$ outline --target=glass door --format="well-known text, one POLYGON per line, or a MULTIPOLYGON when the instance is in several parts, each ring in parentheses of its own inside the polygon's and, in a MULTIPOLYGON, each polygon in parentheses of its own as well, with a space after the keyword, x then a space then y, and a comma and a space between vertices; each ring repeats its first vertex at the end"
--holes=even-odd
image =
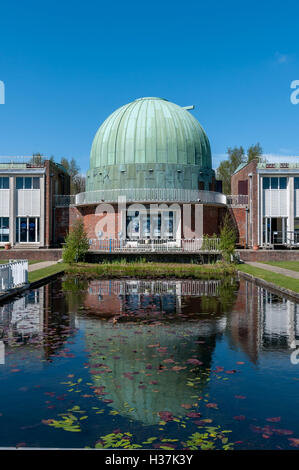
POLYGON ((35 242, 36 240, 36 223, 35 218, 29 218, 28 223, 28 241, 31 242, 35 242))
POLYGON ((39 242, 39 217, 18 217, 16 220, 16 243, 34 243, 39 242))
POLYGON ((23 217, 19 219, 20 227, 20 237, 19 242, 27 242, 27 218, 23 218, 23 217))

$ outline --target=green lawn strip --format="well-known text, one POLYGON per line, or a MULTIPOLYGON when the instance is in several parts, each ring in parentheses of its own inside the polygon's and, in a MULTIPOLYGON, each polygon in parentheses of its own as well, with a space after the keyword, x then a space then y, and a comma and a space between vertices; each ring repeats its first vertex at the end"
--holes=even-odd
MULTIPOLYGON (((40 260, 36 260, 34 261, 29 261, 29 265, 35 264, 37 263, 44 262, 40 260)), ((6 264, 10 261, 7 259, 5 260, 0 260, 0 264, 6 264)), ((13 261, 18 261, 18 259, 14 259, 13 261)))
POLYGON ((71 274, 84 276, 86 278, 118 278, 122 277, 151 278, 167 278, 171 277, 180 278, 215 278, 226 275, 234 275, 236 272, 236 267, 233 265, 227 265, 223 263, 219 263, 203 265, 172 263, 133 263, 104 263, 100 264, 80 263, 66 266, 65 272, 71 274))
POLYGON ((298 272, 299 272, 299 261, 275 261, 270 262, 264 262, 262 263, 278 267, 291 270, 298 272))
POLYGON ((58 263, 42 269, 39 269, 32 272, 29 272, 28 275, 29 281, 30 283, 35 282, 47 277, 48 276, 64 271, 66 265, 62 263, 58 263))
POLYGON ((269 271, 244 264, 238 266, 238 270, 252 275, 256 277, 260 278, 268 282, 270 282, 280 287, 291 290, 295 292, 299 293, 299 280, 283 275, 269 271))

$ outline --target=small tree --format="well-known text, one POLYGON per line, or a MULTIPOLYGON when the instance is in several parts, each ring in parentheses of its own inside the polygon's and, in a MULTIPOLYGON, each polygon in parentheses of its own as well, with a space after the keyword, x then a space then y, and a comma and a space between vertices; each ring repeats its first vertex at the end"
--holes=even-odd
POLYGON ((84 260, 86 254, 89 248, 89 244, 86 232, 85 231, 84 225, 82 220, 77 220, 74 224, 71 230, 66 237, 65 241, 66 243, 63 249, 63 261, 67 263, 72 263, 84 260))
POLYGON ((220 232, 220 240, 219 247, 223 257, 226 262, 230 263, 235 252, 236 234, 235 230, 232 224, 231 219, 227 212, 224 217, 222 226, 220 232))

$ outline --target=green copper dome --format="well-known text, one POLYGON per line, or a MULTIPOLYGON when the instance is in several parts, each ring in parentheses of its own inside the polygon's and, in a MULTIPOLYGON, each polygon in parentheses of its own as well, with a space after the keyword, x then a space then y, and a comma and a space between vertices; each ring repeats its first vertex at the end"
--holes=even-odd
POLYGON ((90 159, 90 169, 87 174, 87 190, 110 189, 159 187, 193 189, 198 189, 198 181, 210 181, 213 172, 211 165, 211 153, 209 141, 199 122, 185 109, 164 99, 150 97, 138 99, 118 109, 109 116, 100 127, 97 132, 92 145, 90 159))

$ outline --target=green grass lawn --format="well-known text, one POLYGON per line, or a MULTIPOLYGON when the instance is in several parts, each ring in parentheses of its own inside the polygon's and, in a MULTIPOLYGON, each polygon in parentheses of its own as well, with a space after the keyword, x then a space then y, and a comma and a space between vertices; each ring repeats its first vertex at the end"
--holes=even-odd
POLYGON ((65 269, 66 265, 62 263, 58 263, 42 269, 39 269, 32 272, 29 272, 28 275, 29 281, 30 283, 38 281, 50 275, 60 273, 58 272, 63 272, 65 269))
POLYGON ((70 274, 81 275, 88 279, 97 278, 119 278, 123 277, 140 278, 191 278, 195 279, 204 278, 217 278, 220 276, 236 274, 236 266, 219 263, 203 265, 174 263, 130 262, 115 262, 113 263, 103 263, 99 264, 85 263, 80 263, 66 266, 65 272, 70 274))
POLYGON ((282 268, 292 270, 299 272, 299 261, 277 261, 273 262, 263 262, 266 264, 279 267, 282 268))
MULTIPOLYGON (((29 265, 30 265, 42 262, 42 260, 37 260, 33 261, 29 261, 29 265)), ((9 262, 9 260, 0 260, 0 264, 5 264, 9 262)), ((16 261, 17 261, 17 259, 13 260, 16 261)))
POLYGON ((277 286, 294 291, 295 292, 299 293, 299 280, 286 276, 269 271, 244 264, 238 265, 238 270, 252 275, 259 278, 277 285, 277 286))

